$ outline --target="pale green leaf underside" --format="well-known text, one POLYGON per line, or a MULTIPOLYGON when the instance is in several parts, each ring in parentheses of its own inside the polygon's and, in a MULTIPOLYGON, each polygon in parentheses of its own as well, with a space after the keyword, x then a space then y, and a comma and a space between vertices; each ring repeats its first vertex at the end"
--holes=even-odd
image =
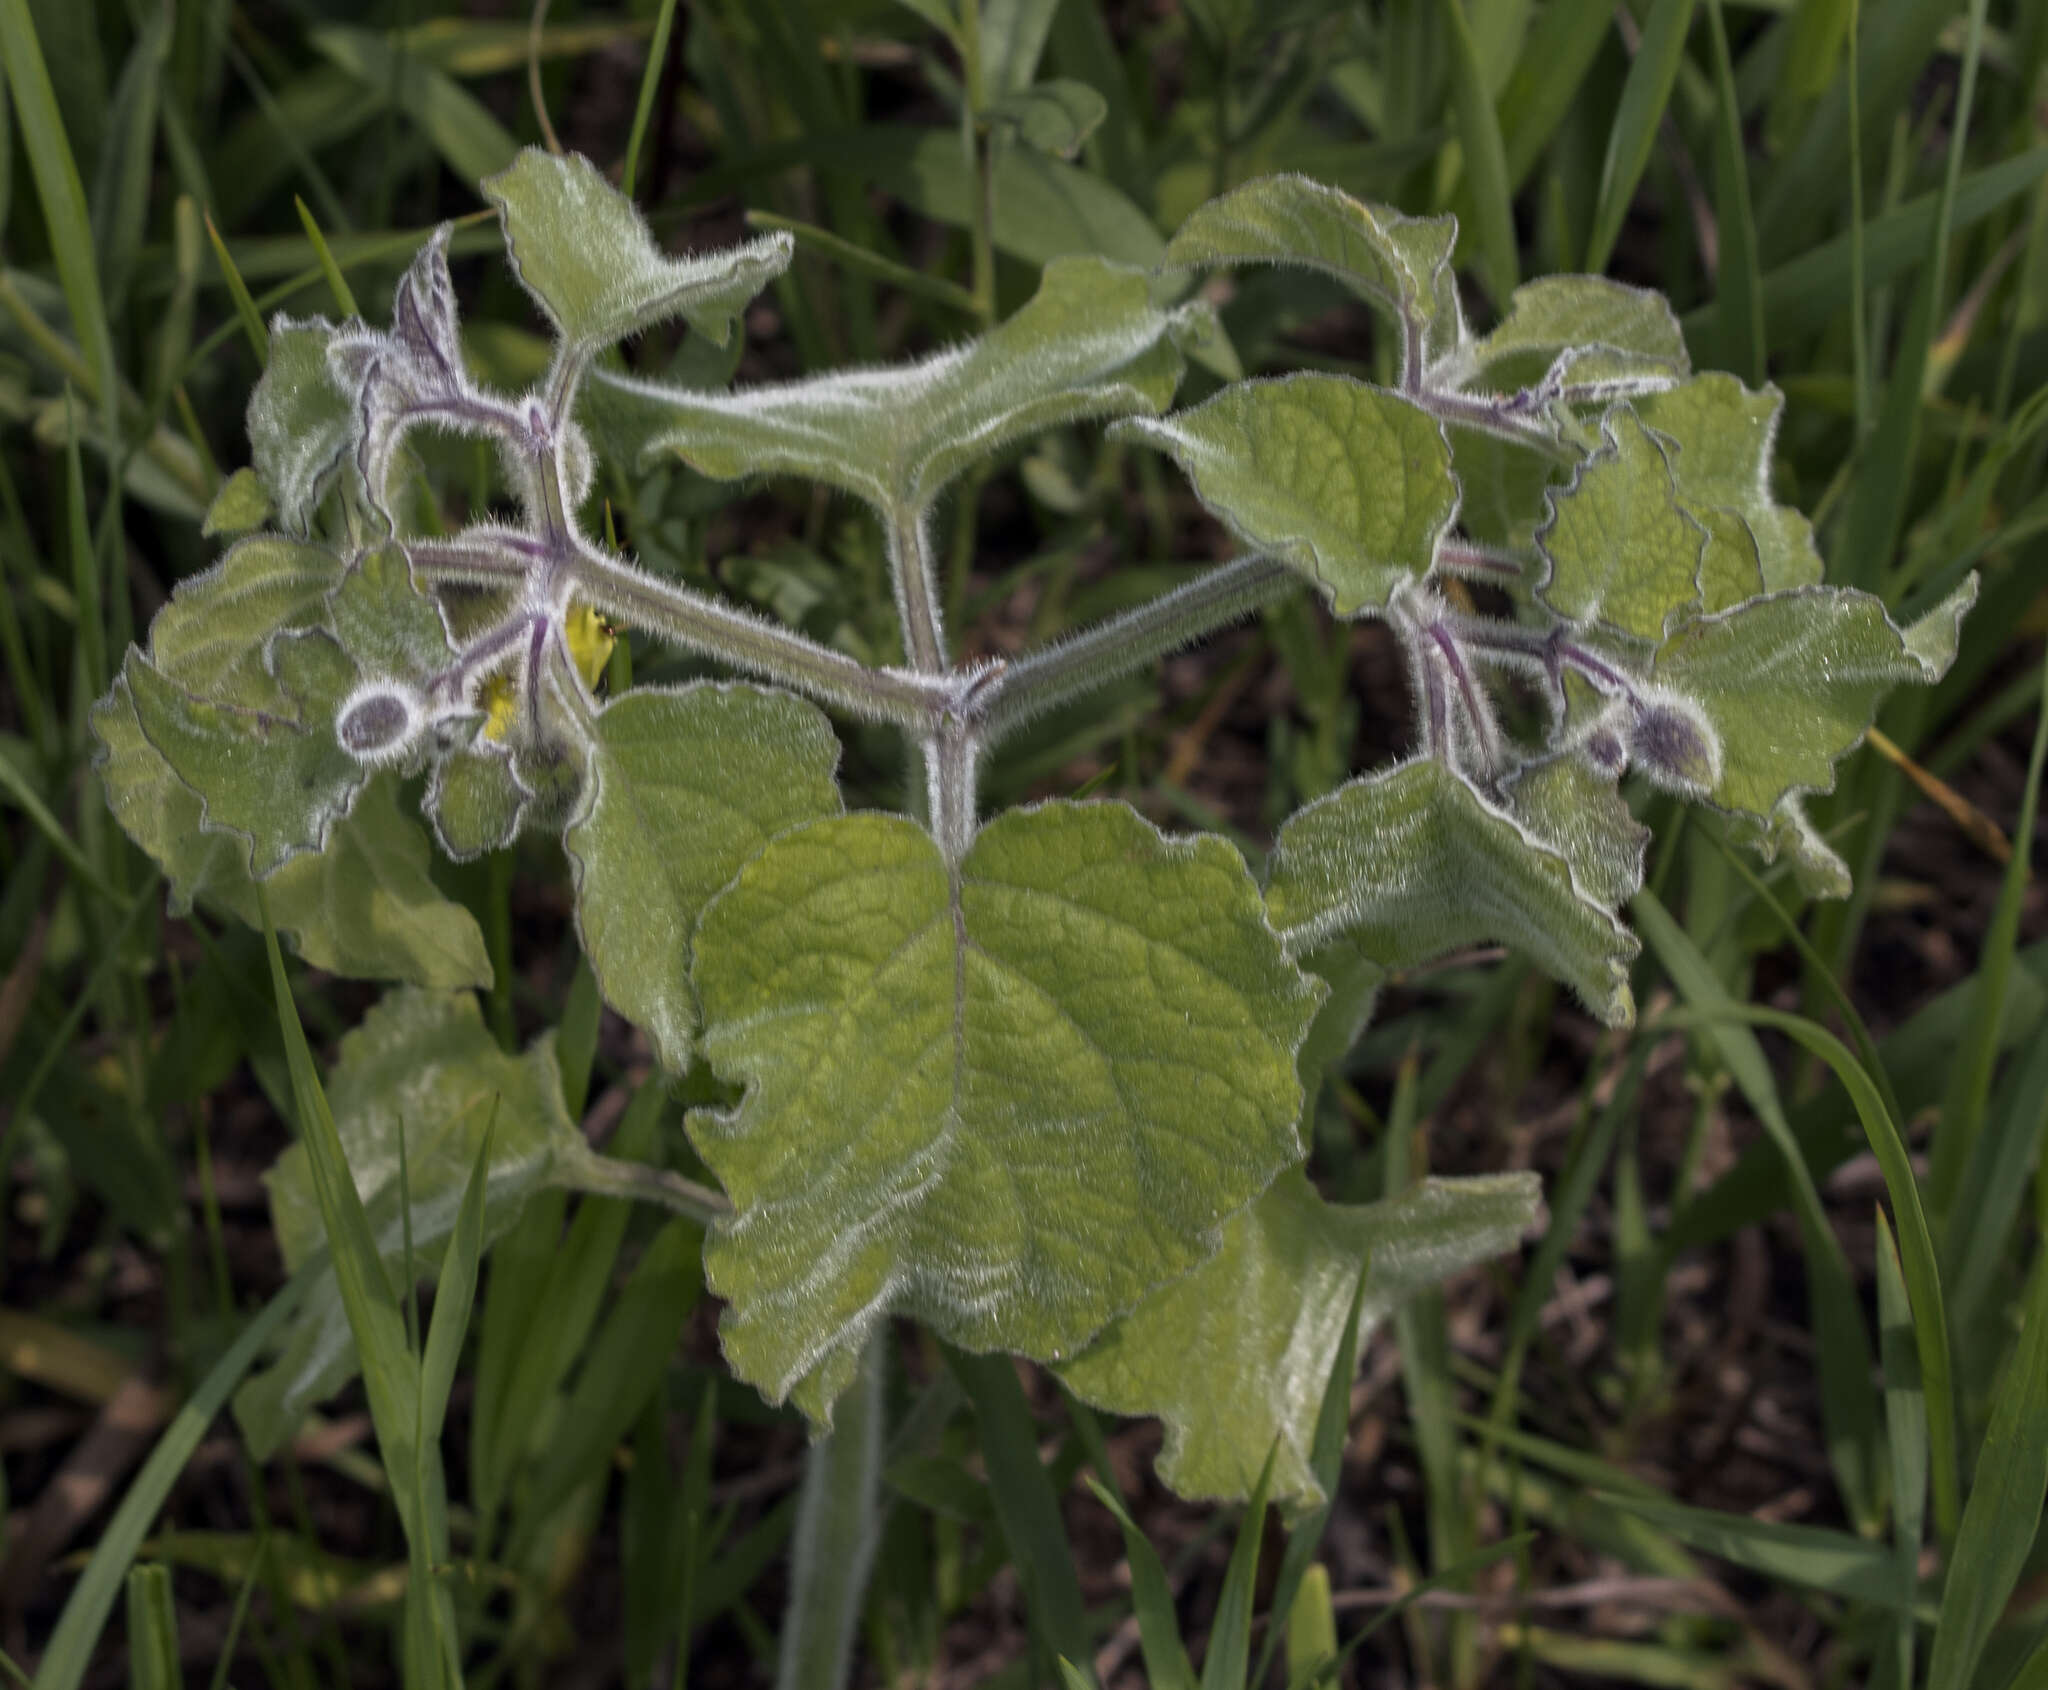
POLYGON ((1699 571, 1708 533, 1678 507, 1663 449, 1630 410, 1618 408, 1603 421, 1601 447, 1580 466, 1570 486, 1550 493, 1550 515, 1535 540, 1549 567, 1537 591, 1549 608, 1571 622, 1599 622, 1619 633, 1646 641, 1660 640, 1671 625, 1700 607, 1699 571))
POLYGON ((218 703, 174 683, 132 649, 120 679, 146 740, 203 801, 205 828, 239 835, 248 840, 248 872, 261 880, 298 853, 320 850, 365 783, 368 771, 342 748, 333 730, 333 713, 354 681, 354 668, 327 635, 281 635, 273 658, 280 686, 288 696, 282 708, 258 709, 218 703))
POLYGON ((1562 389, 1619 390, 1684 377, 1690 366, 1678 320, 1661 294, 1592 275, 1556 275, 1525 283, 1514 292, 1507 315, 1492 332, 1475 342, 1459 363, 1467 385, 1498 392, 1511 392, 1545 383, 1562 389))
POLYGON ((1781 799, 1766 820, 1738 814, 1729 818, 1730 836, 1751 849, 1768 864, 1784 858, 1800 890, 1810 897, 1839 899, 1848 897, 1854 886, 1848 865, 1813 825, 1798 794, 1781 799))
POLYGON ((1297 813, 1280 832, 1267 898, 1274 923, 1297 954, 1338 934, 1352 935, 1375 961, 1390 969, 1410 968, 1464 946, 1493 942, 1512 944, 1579 993, 1590 1009, 1610 1024, 1627 1024, 1634 1015, 1627 968, 1640 946, 1613 915, 1578 893, 1567 860, 1484 800, 1462 776, 1434 760, 1417 760, 1351 783, 1297 813))
POLYGON ((148 658, 167 680, 222 702, 255 708, 279 704, 277 686, 267 665, 268 642, 278 631, 311 628, 323 619, 327 599, 347 569, 341 557, 325 547, 276 535, 258 535, 236 544, 212 567, 179 583, 170 601, 152 621, 148 636, 148 658))
POLYGON ((1615 782, 1575 752, 1565 751, 1527 763, 1515 772, 1504 795, 1504 807, 1525 829, 1566 858, 1580 897, 1603 908, 1616 909, 1641 889, 1649 831, 1636 821, 1615 782))
POLYGON ((1392 392, 1339 376, 1306 374, 1230 385, 1202 405, 1163 418, 1128 420, 1117 429, 1172 455, 1205 503, 1249 546, 1286 563, 1322 588, 1340 616, 1381 608, 1400 584, 1422 578, 1459 506, 1449 446, 1437 420, 1392 392))
POLYGON ((302 533, 328 486, 340 470, 353 442, 356 418, 348 398, 330 373, 327 350, 333 327, 322 319, 293 320, 280 313, 271 322, 269 355, 265 371, 251 395, 246 418, 254 472, 275 505, 282 524, 302 533))
POLYGON ((1038 293, 1011 318, 965 346, 905 367, 851 370, 795 382, 722 394, 670 389, 601 374, 642 416, 651 452, 673 451, 703 473, 725 480, 758 473, 791 473, 841 488, 884 510, 924 508, 961 471, 1035 432, 1084 419, 1159 412, 1171 401, 1183 367, 1171 334, 1176 319, 1154 306, 1145 273, 1091 258, 1071 257, 1048 263, 1038 293))
POLYGON ((1007 813, 982 831, 960 866, 955 898, 937 846, 904 819, 865 813, 817 823, 775 839, 707 909, 697 936, 695 975, 713 1069, 749 1090, 730 1115, 692 1117, 699 1148, 736 1205, 706 1246, 707 1277, 729 1304, 723 1328, 727 1356, 742 1377, 824 1420, 870 1329, 893 1312, 917 1316, 953 1343, 1056 1359, 1215 1248, 1218 1226, 1300 1156, 1295 1052, 1322 991, 1285 959, 1240 856, 1218 838, 1167 839, 1124 806, 1058 803, 1007 813))
POLYGON ((404 556, 392 546, 370 551, 347 568, 321 547, 263 535, 235 547, 217 567, 183 586, 153 624, 149 654, 131 649, 106 710, 130 712, 150 746, 203 804, 203 828, 246 840, 245 871, 261 880, 301 853, 321 851, 365 784, 369 770, 342 747, 335 730, 335 711, 362 677, 418 679, 445 660, 449 650, 439 612, 414 585, 404 556))
POLYGON ((578 931, 610 1005, 648 1033, 662 1062, 678 1074, 688 1068, 697 1019, 688 973, 691 938, 704 904, 775 834, 840 811, 835 772, 840 747, 825 716, 808 702, 757 686, 698 684, 674 692, 640 688, 608 704, 593 723, 586 804, 563 838, 575 869, 578 931))
POLYGON ((1515 1246, 1540 1213, 1540 1185, 1533 1173, 1425 1181, 1398 1199, 1361 1207, 1326 1204, 1299 1170, 1289 1170, 1256 1203, 1229 1221, 1220 1252, 1189 1275, 1157 1292, 1059 1373, 1083 1399, 1118 1414, 1159 1416, 1166 1428, 1159 1475, 1179 1496, 1237 1501, 1249 1496, 1277 1439, 1270 1495, 1284 1503, 1307 1506, 1323 1500, 1309 1457, 1320 1402, 1340 1345, 1361 1266, 1371 1259, 1360 1333, 1369 1331, 1407 1297, 1515 1246))
POLYGON ((1903 632, 1892 622, 1881 600, 1851 589, 1809 587, 1760 598, 1730 611, 1686 624, 1659 649, 1652 672, 1657 683, 1695 702, 1713 723, 1721 743, 1721 770, 1710 796, 1715 804, 1768 822, 1782 798, 1801 792, 1831 790, 1836 762, 1860 742, 1882 697, 1898 684, 1937 681, 1953 658, 1959 618, 1975 600, 1974 575, 1922 620, 1903 632))
MULTIPOLYGON (((404 1275, 406 1218, 400 1198, 400 1138, 403 1133, 414 1269, 425 1278, 436 1271, 487 1127, 492 1135, 484 1229, 486 1245, 512 1225, 528 1195, 547 1179, 558 1158, 580 1154, 584 1143, 564 1111, 551 1034, 517 1057, 501 1052, 471 994, 401 990, 387 995, 344 1040, 326 1094, 381 1257, 396 1284, 404 1275)), ((274 1365, 245 1384, 234 1400, 237 1416, 261 1458, 288 1436, 306 1411, 345 1383, 359 1365, 335 1279, 325 1271, 307 1292, 288 1344, 274 1365)), ((326 1238, 304 1148, 294 1144, 267 1175, 274 1228, 288 1268, 305 1261, 326 1238)))
POLYGON ((1202 205, 1187 217, 1168 245, 1163 265, 1180 268, 1217 267, 1259 262, 1308 266, 1332 275, 1382 308, 1428 325, 1431 354, 1451 349, 1463 333, 1449 261, 1456 237, 1456 220, 1448 216, 1420 219, 1353 199, 1339 190, 1301 176, 1281 175, 1256 179, 1202 205))
MULTIPOLYGON (((398 807, 396 777, 381 773, 368 783, 348 816, 330 831, 324 850, 292 857, 263 883, 271 920, 309 964, 335 974, 447 988, 490 985, 492 971, 481 931, 467 908, 441 895, 429 875, 430 847, 422 829, 398 807)), ((132 838, 164 870, 174 913, 183 913, 199 900, 259 927, 261 918, 243 841, 201 829, 201 803, 143 736, 124 682, 117 681, 113 695, 94 712, 94 728, 104 748, 99 768, 111 808, 132 838)))
POLYGON ((519 278, 568 342, 587 348, 609 344, 670 317, 683 316, 697 332, 722 345, 728 340, 734 320, 766 285, 787 268, 794 251, 792 238, 780 232, 725 251, 686 259, 670 259, 659 250, 638 210, 581 154, 556 156, 528 147, 505 172, 485 179, 482 192, 500 212, 509 256, 519 278))
POLYGON ((271 498, 253 468, 245 467, 236 470, 224 480, 203 517, 201 532, 207 538, 240 536, 261 528, 273 514, 271 498))

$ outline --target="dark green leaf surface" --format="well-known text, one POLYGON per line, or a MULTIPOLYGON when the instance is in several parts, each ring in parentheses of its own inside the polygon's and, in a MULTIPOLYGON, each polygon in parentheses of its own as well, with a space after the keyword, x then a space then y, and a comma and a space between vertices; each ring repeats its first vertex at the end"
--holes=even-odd
POLYGON ((1458 489, 1450 473, 1451 451, 1438 420, 1396 393, 1338 376, 1306 374, 1230 385, 1203 405, 1162 418, 1126 421, 1117 429, 1173 455, 1205 503, 1249 546, 1287 563, 1321 588, 1341 616, 1382 608, 1400 585, 1423 577, 1457 509, 1458 489))

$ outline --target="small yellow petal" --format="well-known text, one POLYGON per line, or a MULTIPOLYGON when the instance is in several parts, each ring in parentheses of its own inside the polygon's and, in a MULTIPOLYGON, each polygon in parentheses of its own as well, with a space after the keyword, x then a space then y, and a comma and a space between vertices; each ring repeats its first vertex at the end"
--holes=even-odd
POLYGON ((482 737, 497 742, 505 741, 510 731, 516 710, 516 697, 509 677, 499 674, 490 676, 485 683, 479 701, 486 713, 486 719, 481 731, 482 737))
POLYGON ((565 617, 564 630, 569 652, 586 685, 594 688, 607 666, 616 642, 614 633, 597 612, 587 605, 570 605, 565 617))

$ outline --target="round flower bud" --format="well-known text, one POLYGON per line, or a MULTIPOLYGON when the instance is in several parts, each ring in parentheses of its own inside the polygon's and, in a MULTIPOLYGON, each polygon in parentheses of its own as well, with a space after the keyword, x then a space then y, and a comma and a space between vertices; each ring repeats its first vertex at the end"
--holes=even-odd
POLYGON ((416 738, 423 719, 423 702, 413 690, 387 683, 373 683, 358 689, 344 702, 336 717, 337 738, 344 749, 361 762, 381 765, 403 758, 416 738))
POLYGON ((1721 749, 1716 734, 1706 718, 1690 701, 1671 694, 1645 698, 1636 710, 1628 728, 1628 751, 1633 766, 1655 783, 1687 797, 1703 797, 1710 793, 1721 772, 1721 749))

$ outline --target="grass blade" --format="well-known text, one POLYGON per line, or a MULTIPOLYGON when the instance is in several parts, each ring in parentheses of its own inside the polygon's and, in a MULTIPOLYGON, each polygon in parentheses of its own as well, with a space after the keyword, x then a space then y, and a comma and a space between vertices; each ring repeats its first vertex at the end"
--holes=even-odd
POLYGON ((1677 1025, 1733 1020, 1782 1031, 1829 1065, 1848 1093, 1887 1185, 1903 1242, 1903 1270, 1911 1298, 1922 1379, 1935 1458, 1933 1471, 1937 1520, 1945 1537, 1953 1532, 1958 1512, 1953 1376, 1946 1308, 1936 1256, 1906 1145, 1870 1077, 1842 1043, 1816 1023, 1788 1012, 1730 1004, 1725 1009, 1667 1018, 1666 1024, 1677 1025))
POLYGON ((630 200, 634 195, 640 151, 666 62, 677 0, 662 0, 642 76, 621 177, 621 192, 630 200))
MULTIPOLYGON (((207 233, 234 304, 236 316, 255 353, 260 366, 267 365, 268 337, 259 312, 246 284, 210 215, 206 219, 207 233)), ((203 346, 195 355, 195 361, 206 351, 203 346)))
POLYGON ((1476 215, 1479 254, 1496 307, 1502 310, 1519 281, 1517 244, 1500 123, 1479 58, 1479 50, 1461 0, 1442 0, 1450 57, 1450 73, 1467 187, 1476 215))
POLYGON ((482 1238, 496 1110, 494 1102, 443 1258, 420 1371, 418 1427, 421 1447, 440 1435, 475 1296, 483 1242, 482 1238))
MULTIPOLYGON (((359 1352, 374 1425, 387 1470, 400 1478, 415 1472, 420 1382, 418 1363, 407 1347, 404 1313, 383 1264, 298 1016, 260 884, 257 899, 263 915, 271 978, 300 1127, 342 1302, 359 1352)), ((392 1491, 409 1539, 425 1531, 410 1483, 397 1482, 392 1491)))
POLYGON ((2030 877, 2030 843, 2034 838, 2044 766, 2048 753, 2048 658, 2043 658, 2041 700, 2015 837, 2016 849, 2007 870, 1987 933, 1972 995, 1968 1029, 1953 1070, 1931 1156, 1928 1199, 1940 1225, 1947 1226, 1954 1199, 1982 1125, 1999 1047, 2024 901, 2030 877))
POLYGON ((1647 163, 1679 70, 1695 0, 1654 0, 1611 127, 1601 173, 1585 267, 1590 272, 1604 271, 1647 163))
POLYGON ((1993 1401, 1990 1421, 1976 1459, 1975 1478, 1950 1560, 1929 1666, 1928 1690, 1965 1690, 2019 1577, 2035 1539, 2048 1486, 2048 1250, 2038 1252, 2022 1312, 2023 1323, 2003 1381, 1993 1401))
POLYGON ((1276 1440, 1246 1507, 1227 1568, 1203 1665, 1200 1690, 1239 1690, 1245 1683, 1261 1539, 1264 1531, 1267 1495, 1278 1445, 1276 1440))
POLYGON ((244 1374, 275 1341, 295 1311, 306 1288, 326 1266, 325 1256, 315 1255, 281 1288, 210 1370, 167 1427, 101 1535, 43 1653, 35 1679, 36 1690, 78 1690, 129 1569, 169 1493, 244 1374))
POLYGON ((127 1621, 128 1679, 130 1690, 182 1690, 178 1635, 169 1568, 146 1563, 132 1568, 127 1578, 127 1621))
POLYGON ((1893 364, 1887 373, 1879 416, 1845 505, 1835 553, 1847 562, 1847 584, 1879 590, 1898 541, 1910 490, 1929 358, 1944 306, 1954 216, 1982 47, 1987 0, 1971 0, 1967 41, 1944 178, 1925 261, 1914 286, 1893 364))
MULTIPOLYGON (((1724 362, 1753 386, 1766 380, 1766 337, 1758 246, 1746 165, 1741 114, 1720 0, 1708 0, 1707 12, 1714 57, 1716 106, 1715 143, 1716 222, 1719 240, 1718 297, 1724 362)), ((1805 0, 1809 12, 1818 4, 1833 4, 1835 0, 1805 0)))
POLYGON ((878 1509, 884 1412, 883 1382, 886 1354, 883 1342, 871 1342, 862 1356, 855 1383, 837 1402, 832 1433, 812 1444, 807 1455, 792 1549, 791 1592, 783 1622, 776 1690, 841 1690, 849 1678, 854 1642, 880 1526, 878 1509))
POLYGON ((86 200, 27 0, 0 0, 0 63, 10 87, 14 109, 42 207, 60 283, 78 339, 104 405, 111 405, 117 382, 117 367, 105 310, 86 200))
POLYGON ((1877 1280, 1881 1363, 1884 1371, 1887 1438, 1892 1467, 1894 1574, 1897 1583, 1895 1639, 1900 1687, 1912 1685, 1916 1630, 1910 1612, 1917 1589, 1917 1566, 1924 1528, 1930 1453, 1926 1402, 1911 1303, 1891 1229, 1881 1208, 1875 1210, 1877 1280))
POLYGON ((1687 1545, 1773 1578, 1886 1609, 1899 1599, 1893 1548, 1837 1530, 1769 1521, 1647 1498, 1609 1493, 1601 1499, 1610 1505, 1645 1519, 1687 1545))
POLYGON ((1038 1434, 1012 1361, 1007 1355, 971 1355, 947 1348, 947 1360, 973 1406, 990 1487, 1002 1529, 1026 1592, 1031 1620, 1050 1651, 1085 1670, 1092 1659, 1092 1635, 1052 1481, 1038 1455, 1038 1434))
POLYGON ((1509 189, 1520 189, 1566 116, 1612 26, 1613 10, 1601 0, 1554 0, 1540 9, 1499 101, 1497 114, 1509 189))
POLYGON ((1122 1532, 1131 1579, 1134 1608, 1139 1627, 1140 1647, 1149 1681, 1155 1690, 1196 1690, 1197 1681, 1183 1641, 1167 1575, 1157 1553, 1120 1498, 1104 1482, 1090 1475, 1086 1482, 1101 1503, 1115 1517, 1122 1532))
POLYGON ((1632 901, 1636 925, 1684 999, 1707 1019, 1724 1024, 1706 1030, 1784 1162, 1800 1227, 1820 1366, 1823 1416, 1830 1459, 1853 1520, 1869 1526, 1878 1514, 1877 1422, 1869 1384, 1873 1365, 1862 1311, 1841 1245, 1828 1220, 1811 1172, 1785 1115, 1770 1067, 1754 1035, 1736 1023, 1752 1014, 1730 997, 1705 956, 1647 888, 1632 901))
POLYGON ((343 318, 357 317, 361 315, 352 291, 335 260, 321 229, 303 198, 294 195, 294 201, 300 221, 313 248, 322 274, 343 318))

